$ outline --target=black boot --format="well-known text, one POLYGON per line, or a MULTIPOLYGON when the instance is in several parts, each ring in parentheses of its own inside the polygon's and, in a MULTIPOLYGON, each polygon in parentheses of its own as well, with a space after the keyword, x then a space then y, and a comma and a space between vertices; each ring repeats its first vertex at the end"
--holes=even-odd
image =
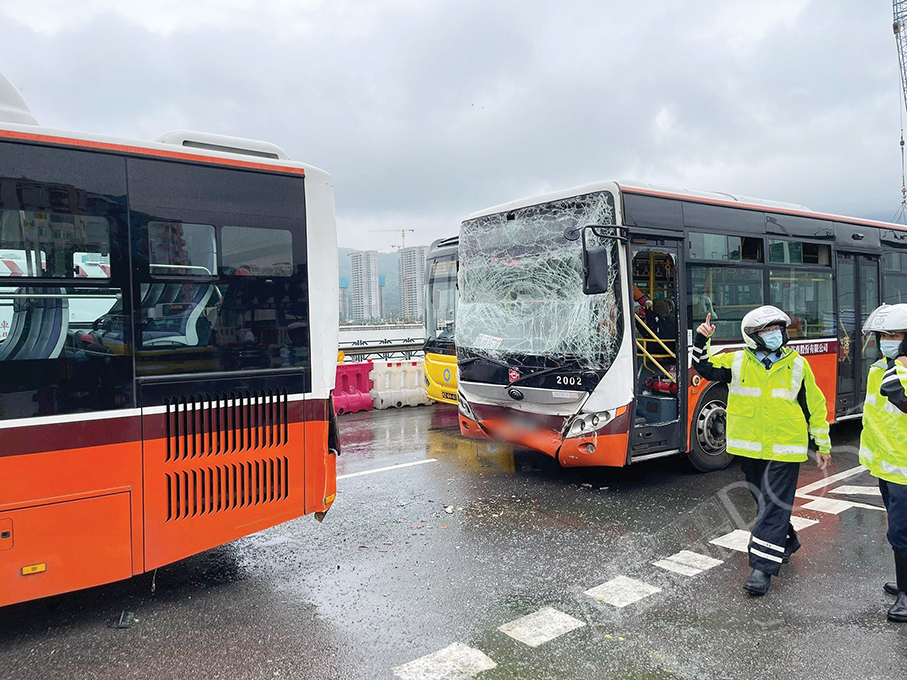
POLYGON ((744 585, 744 589, 752 596, 762 596, 766 594, 770 587, 771 581, 771 575, 754 568, 751 576, 744 585))
POLYGON ((896 596, 900 592, 895 582, 886 582, 883 587, 885 592, 888 594, 896 596))
POLYGON ((887 617, 889 621, 900 623, 907 623, 907 591, 907 559, 907 550, 895 550, 895 560, 897 579, 897 585, 900 591, 895 602, 888 611, 887 617))

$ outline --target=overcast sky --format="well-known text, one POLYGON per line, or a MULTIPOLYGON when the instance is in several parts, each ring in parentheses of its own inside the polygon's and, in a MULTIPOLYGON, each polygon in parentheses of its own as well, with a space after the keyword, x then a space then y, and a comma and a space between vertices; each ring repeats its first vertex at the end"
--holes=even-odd
POLYGON ((293 158, 326 169, 334 178, 340 246, 388 250, 400 237, 372 229, 413 228, 407 243, 423 243, 455 233, 462 218, 470 212, 533 194, 604 179, 633 179, 692 189, 722 191, 803 204, 817 210, 890 220, 900 204, 900 92, 889 0, 673 0, 655 1, 357 0, 0 0, 0 70, 18 87, 42 126, 150 140, 170 129, 183 128, 274 141, 293 158))

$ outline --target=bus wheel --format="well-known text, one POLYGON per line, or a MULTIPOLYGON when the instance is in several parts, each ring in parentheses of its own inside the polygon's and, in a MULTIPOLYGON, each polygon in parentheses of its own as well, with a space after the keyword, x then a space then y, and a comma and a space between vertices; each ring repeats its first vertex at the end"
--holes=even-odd
POLYGON ((698 470, 705 472, 722 469, 730 463, 732 457, 726 451, 726 408, 727 396, 726 387, 714 387, 705 394, 695 414, 692 424, 692 447, 687 457, 698 470))

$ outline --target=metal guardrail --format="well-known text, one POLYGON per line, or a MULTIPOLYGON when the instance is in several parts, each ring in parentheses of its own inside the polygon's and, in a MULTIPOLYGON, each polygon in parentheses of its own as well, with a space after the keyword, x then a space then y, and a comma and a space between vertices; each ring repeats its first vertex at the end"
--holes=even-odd
POLYGON ((345 356, 356 361, 363 361, 372 358, 382 360, 388 360, 396 358, 410 359, 423 356, 424 341, 413 342, 395 343, 364 345, 341 345, 338 349, 344 352, 345 356))

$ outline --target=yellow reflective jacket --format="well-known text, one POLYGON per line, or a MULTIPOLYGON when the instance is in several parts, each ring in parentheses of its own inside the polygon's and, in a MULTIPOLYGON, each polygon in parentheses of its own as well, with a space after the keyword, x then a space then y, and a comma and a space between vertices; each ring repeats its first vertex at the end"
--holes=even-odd
POLYGON ((872 365, 868 376, 866 397, 863 412, 863 426, 860 445, 860 463, 869 469, 871 474, 892 483, 907 484, 907 415, 904 411, 907 407, 907 368, 883 359, 872 365))
POLYGON ((806 462, 810 435, 821 453, 830 453, 831 446, 825 396, 818 387, 810 365, 799 353, 788 347, 783 348, 781 357, 768 370, 750 349, 712 355, 710 345, 698 339, 693 351, 694 367, 708 380, 720 379, 728 384, 727 427, 727 452, 737 456, 786 462, 806 462), (803 408, 809 413, 808 424, 803 408))

